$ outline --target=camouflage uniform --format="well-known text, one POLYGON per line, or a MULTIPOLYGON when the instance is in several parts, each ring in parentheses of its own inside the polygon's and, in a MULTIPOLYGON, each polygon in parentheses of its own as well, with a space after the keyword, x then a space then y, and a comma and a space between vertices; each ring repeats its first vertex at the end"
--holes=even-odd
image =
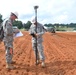
MULTIPOLYGON (((42 25, 39 23, 37 23, 37 35, 38 33, 37 40, 37 47, 39 55, 39 56, 36 57, 41 57, 40 58, 40 61, 41 60, 45 60, 45 57, 44 56, 42 43, 43 41, 42 36, 44 33, 45 32, 42 25)), ((34 37, 32 37, 32 46, 35 53, 35 56, 36 54, 36 38, 34 37)), ((30 28, 29 33, 32 34, 32 33, 36 34, 36 25, 32 24, 30 28)), ((39 59, 39 58, 36 58, 38 59, 39 59)), ((37 53, 37 55, 38 55, 38 54, 37 53)))
POLYGON ((0 23, 0 30, 2 26, 0 23))
POLYGON ((13 30, 12 25, 13 21, 9 19, 7 21, 6 19, 3 25, 4 33, 4 41, 3 39, 4 42, 6 54, 6 61, 9 65, 12 61, 13 53, 13 30))

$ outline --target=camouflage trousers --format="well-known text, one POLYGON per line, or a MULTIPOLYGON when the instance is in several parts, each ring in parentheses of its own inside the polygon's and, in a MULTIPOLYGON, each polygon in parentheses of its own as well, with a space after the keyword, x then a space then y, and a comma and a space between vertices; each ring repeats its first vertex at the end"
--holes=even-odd
POLYGON ((4 42, 5 48, 5 53, 6 59, 6 63, 10 64, 12 62, 13 54, 13 44, 11 42, 9 47, 6 42, 4 42))
MULTIPOLYGON (((37 59, 39 59, 43 61, 44 60, 45 60, 44 52, 43 51, 43 47, 42 43, 37 43, 37 51, 38 49, 37 55, 37 59)), ((32 47, 34 51, 34 52, 36 58, 36 43, 32 43, 32 47)))

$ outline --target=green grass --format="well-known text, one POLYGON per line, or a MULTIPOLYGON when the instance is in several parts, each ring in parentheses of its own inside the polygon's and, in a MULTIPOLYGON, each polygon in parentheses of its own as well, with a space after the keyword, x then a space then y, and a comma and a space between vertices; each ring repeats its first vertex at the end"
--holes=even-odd
POLYGON ((56 27, 56 31, 73 31, 74 28, 68 27, 70 28, 64 27, 63 28, 61 27, 57 28, 56 27))

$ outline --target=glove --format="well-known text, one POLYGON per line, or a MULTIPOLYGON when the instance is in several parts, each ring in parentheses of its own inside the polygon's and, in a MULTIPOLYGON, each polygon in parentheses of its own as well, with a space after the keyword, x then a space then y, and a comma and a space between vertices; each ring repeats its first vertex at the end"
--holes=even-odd
POLYGON ((32 37, 36 37, 34 33, 31 34, 32 37))

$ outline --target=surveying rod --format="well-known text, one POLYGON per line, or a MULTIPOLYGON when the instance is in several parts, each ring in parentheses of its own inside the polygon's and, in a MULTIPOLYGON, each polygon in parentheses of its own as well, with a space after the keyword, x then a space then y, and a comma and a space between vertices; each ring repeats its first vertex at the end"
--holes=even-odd
MULTIPOLYGON (((35 17, 36 25, 36 34, 37 32, 37 12, 38 6, 34 6, 35 13, 35 17)), ((37 64, 37 60, 38 56, 37 58, 38 51, 37 46, 37 36, 36 39, 36 66, 37 64)))

